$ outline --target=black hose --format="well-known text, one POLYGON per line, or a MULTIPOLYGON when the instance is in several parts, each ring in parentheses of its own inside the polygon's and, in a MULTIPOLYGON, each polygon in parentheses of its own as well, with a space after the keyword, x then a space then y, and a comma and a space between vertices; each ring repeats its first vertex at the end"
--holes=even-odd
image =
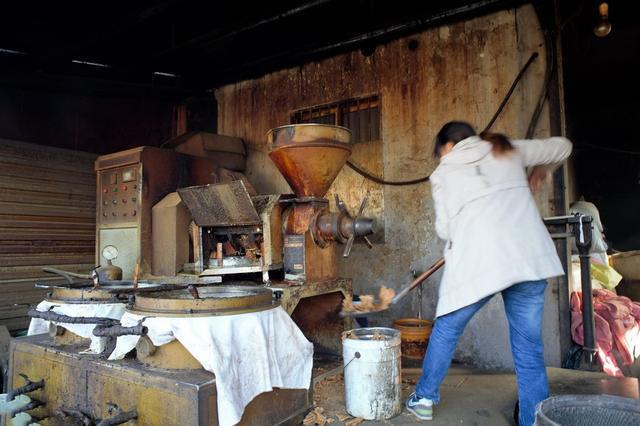
POLYGON ((536 126, 548 95, 548 90, 552 80, 554 73, 556 57, 555 52, 555 48, 553 45, 553 38, 551 34, 546 34, 547 51, 549 52, 547 60, 547 67, 545 73, 545 78, 541 92, 538 101, 527 130, 525 137, 525 139, 532 139, 536 126))
MULTIPOLYGON (((347 161, 347 165, 357 173, 369 180, 382 185, 397 186, 403 186, 412 185, 428 181, 430 177, 430 175, 410 180, 402 181, 388 181, 367 171, 350 161, 347 161)), ((502 112, 518 84, 531 64, 539 55, 537 52, 534 52, 517 75, 512 84, 493 117, 483 131, 489 130, 502 112)), ((528 129, 534 128, 545 101, 549 83, 552 73, 552 68, 547 68, 547 76, 542 90, 541 99, 539 101, 528 129)))
POLYGON ((481 133, 489 131, 503 110, 521 79, 526 71, 533 62, 539 55, 536 51, 530 57, 514 80, 511 86, 503 100, 492 118, 488 124, 485 128, 481 133))
POLYGON ((357 165, 350 161, 346 161, 348 166, 359 174, 368 179, 379 184, 386 185, 396 186, 411 185, 423 182, 428 181, 430 176, 426 176, 421 178, 405 181, 387 181, 377 176, 373 175, 367 171, 361 168, 357 165))

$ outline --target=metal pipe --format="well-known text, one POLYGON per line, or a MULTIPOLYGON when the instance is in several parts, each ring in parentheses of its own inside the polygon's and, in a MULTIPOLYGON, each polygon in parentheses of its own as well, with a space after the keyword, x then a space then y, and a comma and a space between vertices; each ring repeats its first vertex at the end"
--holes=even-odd
POLYGON ((595 358, 596 351, 595 326, 593 308, 593 301, 590 266, 590 256, 589 254, 592 242, 592 218, 589 216, 579 215, 573 227, 576 243, 578 249, 580 261, 583 321, 583 351, 585 358, 589 365, 593 365, 595 358))
POLYGON ((35 382, 31 381, 25 374, 20 373, 20 375, 24 380, 26 384, 18 388, 11 390, 7 392, 7 401, 12 401, 16 396, 28 393, 44 387, 45 383, 44 379, 40 380, 41 381, 35 382))
POLYGON ((84 426, 93 426, 94 421, 93 423, 92 419, 80 411, 72 409, 66 409, 62 407, 55 411, 56 417, 61 417, 63 418, 68 417, 72 417, 81 421, 84 426))
POLYGON ((120 413, 113 417, 106 419, 104 419, 96 423, 96 426, 114 426, 122 424, 138 418, 137 410, 133 410, 128 412, 124 412, 120 413))
POLYGON ((41 269, 45 272, 56 274, 61 276, 65 278, 70 284, 74 283, 73 277, 77 278, 86 279, 91 279, 91 275, 87 274, 83 274, 66 271, 51 267, 44 267, 41 269))
POLYGON ((51 311, 39 311, 35 309, 32 309, 28 311, 27 315, 32 318, 37 318, 49 321, 74 324, 97 324, 103 326, 110 326, 119 325, 119 320, 110 318, 96 317, 73 317, 61 314, 51 311))
POLYGON ((593 310, 593 300, 590 267, 590 257, 588 254, 584 256, 580 253, 581 284, 583 316, 583 333, 584 337, 583 346, 588 363, 592 364, 594 360, 593 358, 596 352, 595 333, 595 328, 593 310))
POLYGON ((31 397, 31 401, 27 404, 26 405, 16 409, 8 414, 8 418, 11 418, 20 413, 29 411, 34 409, 38 407, 46 405, 45 402, 32 398, 31 397))
POLYGON ((129 327, 125 327, 121 325, 107 326, 97 325, 93 330, 93 335, 99 337, 115 337, 127 335, 138 335, 143 336, 148 333, 148 328, 139 323, 138 325, 129 327))

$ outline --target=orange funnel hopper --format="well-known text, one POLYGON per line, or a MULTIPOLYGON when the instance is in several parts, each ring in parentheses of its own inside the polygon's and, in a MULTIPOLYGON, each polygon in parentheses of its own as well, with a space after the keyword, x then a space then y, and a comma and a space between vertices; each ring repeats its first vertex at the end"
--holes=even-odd
POLYGON ((316 197, 320 198, 324 196, 351 154, 351 132, 346 128, 337 126, 320 124, 300 124, 279 127, 272 129, 266 134, 270 147, 269 155, 292 189, 297 197, 316 197))

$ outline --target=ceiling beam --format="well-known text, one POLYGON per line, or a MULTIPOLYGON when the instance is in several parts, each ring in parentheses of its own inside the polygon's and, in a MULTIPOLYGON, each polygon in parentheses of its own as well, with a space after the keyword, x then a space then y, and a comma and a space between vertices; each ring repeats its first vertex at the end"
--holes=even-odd
POLYGON ((152 56, 156 58, 162 57, 197 44, 201 44, 208 46, 237 36, 244 33, 295 15, 323 5, 337 0, 315 0, 303 4, 295 8, 287 10, 258 21, 239 28, 233 29, 220 35, 216 36, 215 33, 220 33, 220 29, 199 35, 181 43, 171 48, 157 53, 152 56))
POLYGON ((38 58, 43 65, 64 58, 68 59, 91 60, 100 60, 91 56, 88 50, 98 44, 106 42, 115 38, 151 19, 166 12, 172 4, 177 3, 177 0, 168 0, 156 4, 137 12, 127 14, 123 18, 112 24, 105 30, 88 39, 81 39, 79 43, 62 46, 52 50, 46 54, 38 58), (82 57, 86 55, 90 57, 82 57))
POLYGON ((526 0, 480 0, 455 8, 447 9, 416 18, 407 22, 375 29, 338 42, 327 44, 315 43, 261 57, 225 68, 213 70, 218 78, 213 82, 215 86, 234 82, 239 80, 238 75, 242 78, 253 78, 257 77, 256 73, 266 73, 305 63, 315 59, 322 58, 348 51, 356 50, 364 45, 379 44, 390 40, 422 31, 428 28, 448 22, 458 20, 471 15, 475 16, 526 3, 526 0))

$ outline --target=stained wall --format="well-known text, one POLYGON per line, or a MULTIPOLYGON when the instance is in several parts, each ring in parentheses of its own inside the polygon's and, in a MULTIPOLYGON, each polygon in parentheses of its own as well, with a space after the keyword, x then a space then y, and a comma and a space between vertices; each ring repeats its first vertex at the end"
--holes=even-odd
MULTIPOLYGON (((467 120, 481 130, 490 120, 515 77, 533 52, 540 54, 523 79, 493 129, 515 138, 524 136, 542 88, 545 67, 544 38, 533 8, 528 5, 432 29, 379 46, 371 56, 365 56, 357 51, 273 73, 260 78, 220 87, 216 92, 218 103, 218 133, 245 138, 249 149, 247 176, 261 193, 291 192, 288 186, 268 157, 265 133, 271 128, 289 123, 291 112, 301 108, 350 98, 379 94, 381 102, 381 140, 354 145, 351 161, 388 180, 406 180, 428 175, 437 165, 432 155, 434 135, 442 124, 453 119, 467 120), (411 40, 418 41, 416 50, 408 48, 411 40)), ((353 212, 365 194, 369 196, 368 214, 376 218, 382 231, 374 248, 370 250, 363 244, 357 244, 348 259, 339 259, 340 275, 352 278, 355 292, 363 294, 376 292, 382 284, 398 290, 412 280, 411 270, 423 271, 441 255, 443 244, 435 234, 433 205, 429 183, 407 186, 382 186, 369 181, 345 167, 330 189, 329 198, 339 192, 353 212)), ((512 367, 508 346, 508 330, 499 296, 476 316, 461 339, 456 356, 460 360, 487 367, 508 368, 512 367)), ((438 274, 426 282, 421 302, 415 291, 394 309, 371 318, 373 324, 390 325, 393 319, 422 313, 423 318, 433 318, 437 299, 438 274)), ((550 282, 545 317, 546 358, 549 365, 560 365, 558 322, 560 318, 557 303, 558 282, 550 282)), ((543 215, 552 214, 552 187, 548 184, 537 198, 543 215)), ((536 129, 536 137, 549 136, 549 117, 546 107, 536 129)))

